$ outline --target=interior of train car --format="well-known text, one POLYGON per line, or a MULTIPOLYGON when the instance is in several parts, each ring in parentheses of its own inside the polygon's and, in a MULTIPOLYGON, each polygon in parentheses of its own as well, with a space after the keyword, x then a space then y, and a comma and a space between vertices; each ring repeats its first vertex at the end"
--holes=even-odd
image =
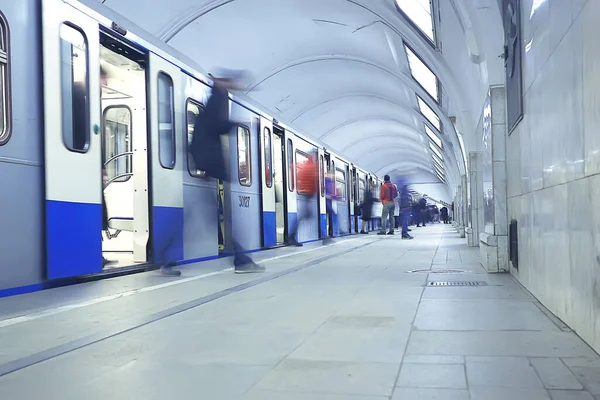
POLYGON ((149 202, 147 190, 138 190, 148 186, 148 175, 146 115, 146 55, 130 46, 108 35, 101 33, 100 60, 105 76, 102 83, 102 156, 103 178, 103 200, 105 204, 108 224, 102 232, 102 249, 105 260, 105 268, 124 266, 147 262, 147 240, 137 232, 146 227, 147 232, 149 202))

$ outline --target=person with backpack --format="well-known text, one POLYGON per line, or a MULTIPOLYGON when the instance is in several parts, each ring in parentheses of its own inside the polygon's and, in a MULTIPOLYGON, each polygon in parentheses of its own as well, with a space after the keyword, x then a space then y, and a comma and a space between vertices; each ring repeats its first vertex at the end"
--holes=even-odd
MULTIPOLYGON (((229 90, 238 90, 242 88, 244 74, 240 71, 222 70, 217 77, 210 75, 214 84, 211 95, 206 104, 205 110, 197 117, 189 150, 197 169, 205 171, 209 177, 224 181, 229 181, 221 140, 221 136, 228 135, 237 124, 231 121, 229 117, 229 90)), ((259 273, 264 272, 265 268, 254 263, 236 239, 238 233, 234 226, 232 230, 233 237, 234 261, 235 273, 259 273)))
POLYGON ((297 234, 299 225, 302 221, 309 220, 313 217, 313 213, 311 207, 312 200, 316 195, 318 188, 318 167, 316 163, 316 155, 313 154, 309 156, 307 160, 297 166, 297 183, 298 193, 308 197, 307 201, 301 201, 301 207, 298 211, 298 217, 288 236, 288 244, 300 247, 304 245, 298 241, 297 234))

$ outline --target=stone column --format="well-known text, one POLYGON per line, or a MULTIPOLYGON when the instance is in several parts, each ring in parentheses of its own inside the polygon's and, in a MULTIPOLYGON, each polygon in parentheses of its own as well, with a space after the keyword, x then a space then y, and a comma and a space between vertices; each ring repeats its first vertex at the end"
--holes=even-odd
POLYGON ((470 192, 470 210, 468 216, 470 217, 470 221, 466 230, 467 241, 469 246, 474 247, 479 246, 479 235, 482 230, 484 225, 483 204, 483 175, 482 152, 469 152, 469 170, 470 192))
POLYGON ((508 272, 508 228, 507 195, 506 150, 506 142, 507 132, 505 112, 505 90, 503 86, 495 86, 490 88, 488 100, 491 108, 491 121, 488 125, 488 136, 484 135, 485 173, 486 178, 485 187, 485 216, 484 227, 479 234, 480 248, 480 262, 488 272, 508 272))

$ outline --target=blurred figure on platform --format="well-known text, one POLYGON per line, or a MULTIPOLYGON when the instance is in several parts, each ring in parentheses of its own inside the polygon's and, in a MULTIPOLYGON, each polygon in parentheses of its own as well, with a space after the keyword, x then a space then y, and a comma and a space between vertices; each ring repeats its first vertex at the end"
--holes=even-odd
MULTIPOLYGON (((225 163, 224 152, 221 141, 221 136, 228 135, 237 124, 231 121, 229 115, 229 91, 243 89, 246 75, 243 71, 221 70, 216 75, 209 75, 213 81, 213 87, 211 95, 206 104, 205 110, 196 119, 190 150, 197 169, 206 171, 207 176, 224 181, 229 181, 230 177, 225 163)), ((234 261, 235 273, 251 273, 264 272, 265 268, 254 263, 237 240, 238 231, 234 220, 233 227, 233 237, 234 261)))

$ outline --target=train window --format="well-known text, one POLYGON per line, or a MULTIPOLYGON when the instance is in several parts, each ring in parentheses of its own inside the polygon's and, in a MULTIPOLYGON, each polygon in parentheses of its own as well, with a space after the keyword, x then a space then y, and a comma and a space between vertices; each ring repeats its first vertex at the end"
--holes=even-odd
POLYGON ((266 187, 271 188, 272 186, 272 150, 271 137, 271 133, 270 129, 265 127, 263 133, 263 137, 264 149, 263 147, 265 164, 264 166, 265 178, 265 183, 266 187))
POLYGON ((325 170, 325 163, 323 155, 321 155, 320 158, 319 169, 319 173, 321 184, 321 196, 324 197, 325 195, 325 178, 324 174, 325 170))
POLYGON ((238 171, 239 183, 243 186, 250 187, 252 183, 251 168, 251 137, 249 129, 240 125, 237 132, 238 146, 238 171))
POLYGON ((161 72, 158 75, 158 111, 159 133, 159 160, 162 167, 167 169, 171 169, 175 168, 176 158, 175 124, 174 97, 174 89, 173 82, 170 76, 165 73, 161 72))
POLYGON ((336 187, 336 193, 340 201, 345 201, 346 199, 346 172, 341 169, 337 168, 335 171, 336 187))
POLYGON ((349 175, 350 177, 350 202, 353 203, 354 203, 355 191, 355 177, 354 173, 351 172, 349 175))
POLYGON ((88 152, 90 136, 90 123, 88 81, 87 40, 83 32, 71 25, 62 24, 60 30, 61 71, 62 91, 62 117, 63 139, 65 145, 69 150, 77 152, 88 152))
MULTIPOLYGON (((195 101, 191 99, 188 99, 186 109, 187 111, 186 116, 187 134, 187 138, 188 150, 191 145, 192 140, 194 132, 194 127, 197 119, 200 114, 204 111, 203 107, 200 103, 195 101)), ((187 154, 187 159, 188 171, 191 176, 202 179, 202 178, 206 178, 206 172, 196 168, 195 163, 193 158, 188 151, 187 154)))
POLYGON ((10 84, 9 53, 9 45, 10 41, 8 24, 3 14, 0 11, 0 145, 7 143, 10 138, 11 132, 11 113, 10 84))
POLYGON ((366 187, 366 183, 365 179, 361 178, 359 180, 359 201, 361 204, 364 200, 366 187))
POLYGON ((112 181, 122 182, 128 180, 132 175, 132 165, 133 157, 131 138, 131 127, 132 121, 131 112, 129 108, 125 106, 114 106, 106 109, 104 113, 103 122, 104 127, 103 144, 103 167, 109 180, 112 181))
POLYGON ((293 192, 295 188, 295 171, 294 154, 293 143, 291 139, 288 139, 287 144, 287 154, 288 176, 288 188, 290 192, 293 192))
POLYGON ((299 150, 296 150, 296 165, 297 187, 297 193, 302 194, 308 194, 312 195, 312 192, 309 192, 306 186, 301 180, 304 176, 300 174, 300 170, 309 163, 309 155, 299 150))

